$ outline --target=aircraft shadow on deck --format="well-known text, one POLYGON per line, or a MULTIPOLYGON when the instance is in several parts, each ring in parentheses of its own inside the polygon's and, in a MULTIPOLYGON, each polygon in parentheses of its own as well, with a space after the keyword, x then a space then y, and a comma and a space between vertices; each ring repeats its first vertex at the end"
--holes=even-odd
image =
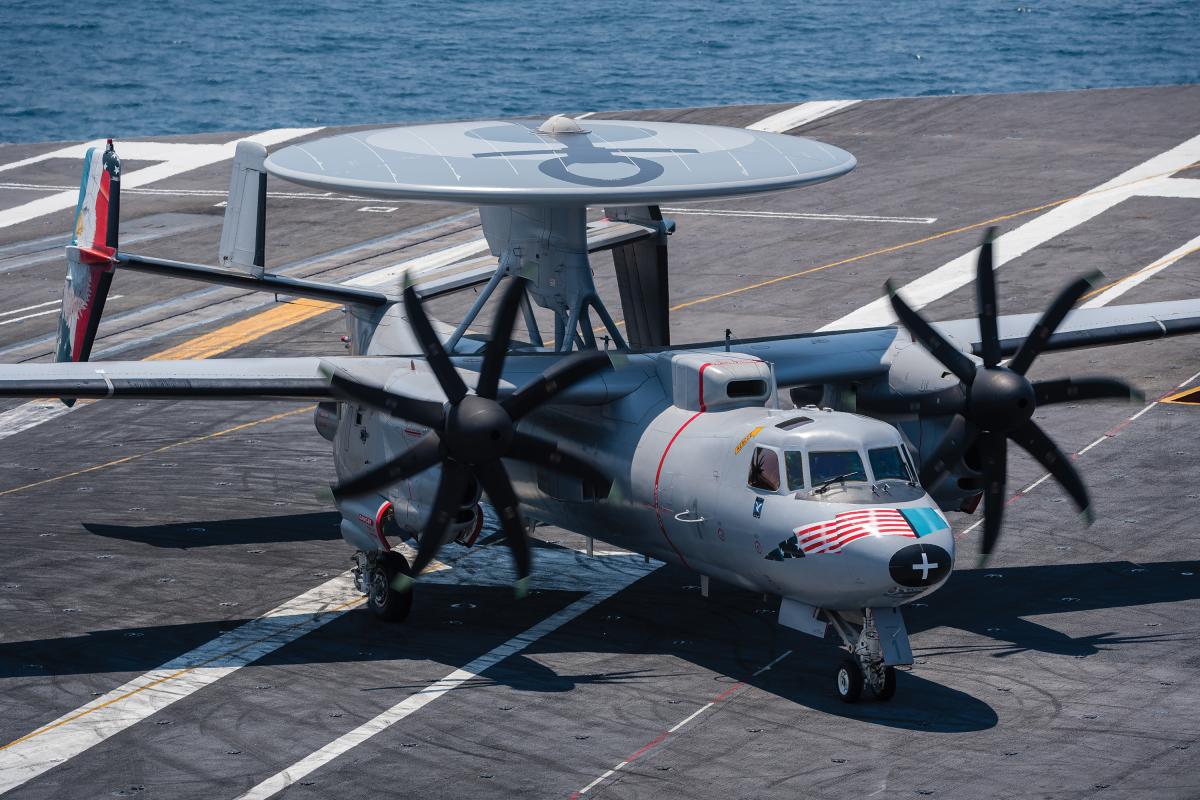
POLYGON ((94 523, 84 523, 83 528, 94 535, 166 548, 185 549, 215 546, 276 543, 341 539, 339 528, 341 516, 336 511, 301 514, 208 521, 191 521, 179 523, 135 526, 94 523))
MULTIPOLYGON (((997 715, 986 702, 913 672, 900 674, 897 699, 891 703, 841 704, 832 693, 832 669, 842 655, 833 639, 817 640, 776 625, 773 610, 752 593, 715 586, 712 599, 704 602, 689 584, 695 577, 680 568, 665 568, 652 573, 571 624, 461 686, 455 692, 500 685, 524 692, 566 693, 580 686, 599 684, 637 686, 661 678, 693 673, 687 663, 715 673, 713 697, 738 680, 813 710, 892 728, 949 732, 977 731, 997 725, 997 715), (620 668, 602 673, 571 674, 552 670, 537 659, 539 654, 586 652, 615 656, 620 668), (630 669, 622 654, 670 656, 650 670, 630 669), (794 654, 770 671, 748 678, 755 669, 789 649, 794 654)), ((909 614, 910 632, 950 626, 992 639, 995 644, 917 650, 919 659, 990 650, 998 657, 1026 650, 1078 658, 1171 635, 1154 633, 1143 636, 1092 635, 1075 638, 1022 617, 1200 599, 1200 561, 1141 563, 1124 562, 968 570, 959 573, 923 607, 909 614)), ((461 666, 570 603, 577 593, 547 590, 517 602, 508 587, 423 584, 410 622, 386 628, 362 611, 349 613, 255 662, 255 666, 421 660, 461 666), (448 611, 456 606, 470 606, 470 611, 448 611)), ((80 636, 0 643, 0 678, 149 671, 249 620, 219 621, 96 631, 80 636)), ((401 674, 361 691, 391 692, 423 687, 427 681, 401 674)))

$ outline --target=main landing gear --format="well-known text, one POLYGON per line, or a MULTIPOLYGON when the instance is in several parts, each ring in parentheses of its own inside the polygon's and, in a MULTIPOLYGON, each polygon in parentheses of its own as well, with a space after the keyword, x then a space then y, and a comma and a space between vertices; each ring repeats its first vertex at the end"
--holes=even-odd
POLYGON ((842 661, 836 673, 835 686, 839 699, 848 704, 860 701, 864 688, 868 688, 877 700, 886 702, 894 697, 896 690, 896 665, 912 663, 912 656, 903 622, 898 609, 868 609, 857 612, 823 610, 824 614, 839 635, 848 654, 842 661))
POLYGON ((409 574, 409 563, 402 554, 392 551, 380 551, 365 553, 361 551, 355 554, 352 572, 356 587, 367 596, 368 608, 380 620, 396 623, 403 622, 409 615, 413 602, 413 590, 411 586, 402 592, 393 587, 396 577, 409 574))

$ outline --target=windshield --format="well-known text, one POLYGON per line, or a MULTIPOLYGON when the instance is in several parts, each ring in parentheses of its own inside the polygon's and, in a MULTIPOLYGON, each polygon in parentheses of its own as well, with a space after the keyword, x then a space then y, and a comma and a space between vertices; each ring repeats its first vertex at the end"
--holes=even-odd
POLYGON ((803 470, 804 455, 803 451, 795 450, 784 451, 788 486, 789 490, 796 490, 804 488, 805 484, 803 470))
POLYGON ((910 482, 914 480, 902 456, 898 447, 887 447, 868 450, 868 454, 875 481, 891 479, 896 479, 910 482))
POLYGON ((867 478, 862 459, 858 451, 835 451, 831 452, 809 452, 809 466, 811 483, 814 489, 829 481, 835 480, 856 481, 865 482, 867 478))

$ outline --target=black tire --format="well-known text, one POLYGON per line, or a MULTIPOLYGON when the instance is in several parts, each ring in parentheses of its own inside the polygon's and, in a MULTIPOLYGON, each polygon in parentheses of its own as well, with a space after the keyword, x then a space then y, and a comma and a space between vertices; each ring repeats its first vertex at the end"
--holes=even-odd
POLYGON ((878 700, 882 702, 890 701, 895 695, 896 691, 896 671, 893 667, 889 666, 884 669, 884 683, 881 689, 873 689, 873 693, 878 700))
POLYGON ((409 616, 413 602, 413 591, 411 587, 404 591, 398 591, 392 587, 393 578, 401 574, 409 574, 409 564, 402 554, 391 551, 381 554, 369 579, 368 606, 376 618, 391 623, 403 622, 409 616))
POLYGON ((840 664, 836 674, 835 686, 839 699, 846 703, 857 703, 861 697, 864 684, 863 674, 856 660, 846 657, 840 664))

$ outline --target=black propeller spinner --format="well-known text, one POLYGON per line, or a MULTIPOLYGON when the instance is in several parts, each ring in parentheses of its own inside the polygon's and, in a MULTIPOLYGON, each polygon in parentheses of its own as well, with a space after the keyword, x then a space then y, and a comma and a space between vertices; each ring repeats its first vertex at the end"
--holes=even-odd
POLYGON ((1007 443, 1010 438, 1043 465, 1071 497, 1090 525, 1092 518, 1088 493, 1076 469, 1031 417, 1037 407, 1063 402, 1107 398, 1136 399, 1141 393, 1122 381, 1108 378, 1062 379, 1031 382, 1024 376, 1071 309, 1099 277, 1098 272, 1078 279, 1060 291, 1006 366, 1001 366, 1002 348, 998 333, 996 291, 992 254, 996 228, 989 229, 982 243, 977 263, 976 296, 980 331, 982 366, 956 348, 898 296, 890 280, 884 286, 897 317, 912 336, 961 381, 961 386, 910 399, 910 409, 954 414, 945 435, 921 471, 921 483, 930 490, 952 469, 972 444, 977 442, 984 478, 984 532, 981 550, 983 561, 990 555, 999 537, 1005 502, 1007 443))
POLYGON ((612 367, 611 359, 601 351, 582 351, 563 358, 501 401, 495 398, 523 291, 520 277, 511 278, 493 322, 474 394, 470 393, 441 344, 411 284, 403 292, 404 307, 421 349, 447 400, 445 404, 407 396, 364 383, 329 365, 321 366, 333 392, 340 400, 361 404, 430 429, 409 448, 387 462, 333 486, 334 498, 353 497, 372 492, 413 476, 439 463, 442 469, 432 509, 418 541, 418 551, 410 573, 419 577, 445 542, 449 526, 466 501, 473 476, 494 506, 516 565, 518 595, 524 594, 531 566, 529 542, 519 510, 519 502, 501 458, 511 458, 558 470, 580 479, 600 497, 607 496, 612 483, 603 473, 582 459, 559 449, 557 443, 515 430, 517 422, 562 391, 593 374, 612 367))

